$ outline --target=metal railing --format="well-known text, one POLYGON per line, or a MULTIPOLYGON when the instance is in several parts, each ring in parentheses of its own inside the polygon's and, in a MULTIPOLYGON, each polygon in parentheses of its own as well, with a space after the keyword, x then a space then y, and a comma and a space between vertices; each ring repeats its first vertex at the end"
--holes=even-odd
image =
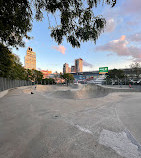
POLYGON ((20 80, 13 80, 6 78, 0 77, 0 91, 3 91, 8 89, 13 88, 24 86, 28 86, 32 85, 32 81, 20 80))

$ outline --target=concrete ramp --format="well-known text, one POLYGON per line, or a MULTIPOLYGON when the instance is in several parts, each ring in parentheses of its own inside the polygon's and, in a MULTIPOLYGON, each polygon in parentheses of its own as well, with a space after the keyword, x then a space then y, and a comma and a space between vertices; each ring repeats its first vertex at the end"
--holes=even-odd
POLYGON ((38 85, 36 89, 35 90, 35 86, 33 86, 30 88, 24 89, 23 92, 26 93, 30 94, 31 92, 31 91, 35 93, 37 92, 42 93, 48 97, 68 99, 85 99, 96 98, 103 97, 109 94, 109 93, 120 92, 139 92, 141 91, 140 89, 128 88, 127 88, 109 87, 100 85, 90 84, 85 85, 81 84, 76 84, 68 86, 64 86, 48 85, 38 85))
POLYGON ((134 89, 124 88, 111 88, 99 85, 89 84, 88 85, 84 85, 80 87, 77 88, 79 89, 62 90, 64 91, 60 90, 54 91, 50 96, 59 98, 74 99, 83 99, 96 98, 103 97, 109 94, 109 93, 118 92, 138 92, 138 91, 134 89))

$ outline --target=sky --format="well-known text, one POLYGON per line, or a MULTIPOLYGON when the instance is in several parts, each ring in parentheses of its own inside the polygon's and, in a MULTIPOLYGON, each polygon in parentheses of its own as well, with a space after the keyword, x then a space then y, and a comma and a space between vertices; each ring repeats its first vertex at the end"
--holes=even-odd
MULTIPOLYGON (((34 38, 31 40, 24 39, 25 43, 26 43, 24 48, 19 47, 19 49, 17 50, 13 48, 12 52, 19 56, 24 67, 24 56, 26 55, 26 51, 28 47, 32 47, 34 52, 36 52, 36 66, 38 70, 50 70, 53 72, 57 71, 58 72, 63 72, 63 63, 68 63, 69 66, 74 65, 75 59, 80 58, 84 59, 84 64, 83 71, 92 71, 97 70, 101 67, 108 67, 109 69, 118 68, 128 68, 131 63, 136 62, 141 62, 141 18, 141 0, 117 0, 116 6, 112 8, 107 5, 101 6, 100 4, 94 11, 95 15, 102 15, 106 19, 107 23, 103 33, 99 37, 95 45, 92 41, 81 43, 81 48, 74 48, 64 39, 62 44, 58 45, 50 36, 50 31, 49 26, 54 25, 55 21, 51 16, 49 17, 51 22, 50 24, 46 15, 45 14, 42 22, 38 22, 35 20, 33 20, 33 26, 32 31, 28 34, 34 38)), ((59 19, 59 16, 55 17, 59 19)))

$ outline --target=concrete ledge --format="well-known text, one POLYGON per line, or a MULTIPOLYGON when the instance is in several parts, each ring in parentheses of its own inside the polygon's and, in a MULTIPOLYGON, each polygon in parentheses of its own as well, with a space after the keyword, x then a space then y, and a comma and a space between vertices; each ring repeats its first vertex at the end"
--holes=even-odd
POLYGON ((35 87, 35 85, 31 85, 27 86, 16 87, 14 88, 21 89, 25 89, 35 87))
POLYGON ((95 85, 99 88, 98 89, 102 90, 101 89, 107 90, 109 92, 141 92, 141 90, 139 89, 133 88, 135 87, 131 88, 127 88, 123 87, 124 88, 116 87, 109 87, 102 85, 95 85))
POLYGON ((0 98, 1 98, 8 94, 9 89, 7 90, 1 91, 0 94, 0 98))
POLYGON ((140 90, 131 88, 126 88, 106 87, 101 85, 97 85, 90 83, 91 84, 83 85, 81 86, 83 87, 79 87, 77 84, 78 88, 77 89, 63 90, 64 91, 60 90, 57 90, 52 92, 50 96, 52 96, 57 98, 76 99, 86 99, 95 98, 104 97, 109 94, 111 93, 124 92, 141 92, 140 90))
POLYGON ((0 92, 0 98, 1 98, 8 94, 9 90, 14 89, 23 89, 32 88, 32 86, 20 86, 22 87, 17 87, 8 89, 0 92))

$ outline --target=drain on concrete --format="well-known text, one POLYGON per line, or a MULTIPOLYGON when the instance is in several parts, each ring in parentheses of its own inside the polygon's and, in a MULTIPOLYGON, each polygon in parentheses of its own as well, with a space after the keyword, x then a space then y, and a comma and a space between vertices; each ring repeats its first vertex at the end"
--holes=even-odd
POLYGON ((54 115, 53 118, 56 119, 60 117, 60 115, 54 115))

